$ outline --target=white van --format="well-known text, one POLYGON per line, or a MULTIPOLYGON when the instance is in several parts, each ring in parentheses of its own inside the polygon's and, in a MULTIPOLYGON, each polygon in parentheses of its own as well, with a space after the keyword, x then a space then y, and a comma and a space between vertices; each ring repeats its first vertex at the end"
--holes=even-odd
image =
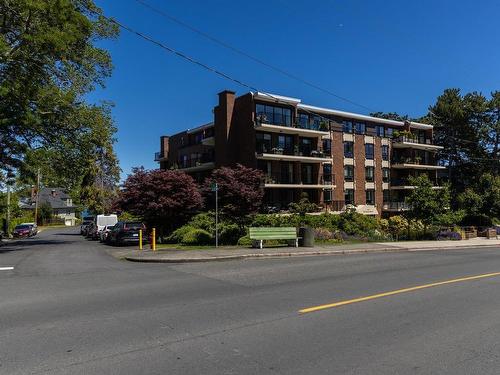
POLYGON ((95 221, 97 229, 97 236, 99 236, 99 233, 103 230, 108 226, 113 226, 118 222, 118 218, 116 214, 112 214, 110 215, 97 215, 96 217, 96 221, 95 221))

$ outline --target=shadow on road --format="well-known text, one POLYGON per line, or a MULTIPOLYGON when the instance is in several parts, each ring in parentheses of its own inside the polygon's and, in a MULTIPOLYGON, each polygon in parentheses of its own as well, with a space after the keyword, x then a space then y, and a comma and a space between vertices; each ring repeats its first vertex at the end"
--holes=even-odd
POLYGON ((26 250, 34 246, 47 245, 65 245, 75 243, 75 241, 54 240, 36 239, 26 239, 24 240, 20 240, 12 242, 13 243, 4 244, 0 248, 0 253, 3 253, 15 251, 26 250))

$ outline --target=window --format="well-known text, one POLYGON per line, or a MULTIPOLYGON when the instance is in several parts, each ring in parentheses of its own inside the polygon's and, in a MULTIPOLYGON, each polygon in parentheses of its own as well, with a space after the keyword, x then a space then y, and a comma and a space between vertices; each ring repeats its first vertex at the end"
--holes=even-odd
POLYGON ((366 130, 366 126, 365 123, 360 122, 356 122, 355 125, 355 130, 356 134, 365 134, 366 130))
POLYGON ((324 202, 331 202, 332 200, 332 191, 331 189, 327 189, 325 190, 324 191, 324 202))
POLYGON ((256 148, 258 153, 267 153, 271 152, 272 147, 271 144, 271 135, 267 133, 257 133, 256 136, 256 148))
POLYGON ((380 137, 384 137, 385 133, 384 130, 385 130, 384 126, 378 125, 376 127, 376 135, 380 137))
POLYGON ((375 203, 375 190, 371 189, 367 189, 369 190, 366 190, 366 204, 369 205, 374 205, 375 203))
POLYGON ((387 145, 382 145, 382 160, 383 160, 387 161, 389 158, 389 146, 387 145))
POLYGON ((344 179, 349 182, 354 180, 354 166, 352 165, 347 165, 345 166, 344 167, 344 179))
POLYGON ((354 189, 346 189, 344 193, 344 197, 345 203, 347 205, 351 204, 350 205, 354 204, 354 189))
POLYGON ((305 184, 311 184, 313 183, 312 166, 312 165, 307 164, 303 164, 301 167, 301 173, 302 183, 305 184))
POLYGON ((330 155, 331 153, 331 141, 330 139, 327 139, 323 140, 323 149, 324 153, 330 155))
POLYGON ((291 126, 291 109, 287 108, 273 106, 261 104, 256 104, 256 116, 261 122, 270 124, 279 125, 291 126))
POLYGON ((330 164, 323 164, 323 179, 324 183, 331 183, 332 181, 332 165, 330 164))
POLYGON ((367 182, 373 182, 374 180, 374 167, 372 166, 369 166, 365 167, 365 177, 367 182))
POLYGON ((349 158, 353 158, 353 151, 354 145, 352 141, 345 141, 344 144, 344 157, 349 158))
POLYGON ((386 203, 390 202, 390 190, 383 190, 383 202, 386 203))
POLYGON ((299 115, 298 122, 299 126, 303 128, 308 128, 309 124, 309 117, 307 114, 301 113, 299 115))
POLYGON ((368 144, 365 144, 365 155, 366 159, 373 160, 374 158, 374 145, 370 143, 366 143, 368 144))
POLYGON ((307 138, 300 138, 300 153, 301 151, 304 156, 309 156, 311 155, 312 147, 312 143, 311 139, 307 138))
POLYGON ((385 183, 389 182, 390 178, 390 170, 387 168, 383 168, 382 171, 382 179, 385 183))
POLYGON ((389 138, 393 138, 393 134, 394 130, 393 128, 386 128, 385 132, 385 136, 389 138))
POLYGON ((351 121, 344 121, 342 122, 343 128, 343 132, 348 133, 353 133, 353 125, 351 121))
POLYGON ((285 135, 279 135, 278 138, 278 143, 277 147, 283 149, 283 153, 288 155, 293 154, 293 136, 285 135))

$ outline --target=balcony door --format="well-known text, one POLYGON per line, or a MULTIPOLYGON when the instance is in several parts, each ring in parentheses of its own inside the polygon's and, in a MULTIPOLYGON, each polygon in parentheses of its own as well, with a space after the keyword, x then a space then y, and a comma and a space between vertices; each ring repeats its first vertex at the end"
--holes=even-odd
POLYGON ((289 155, 293 154, 293 136, 289 135, 279 135, 278 138, 278 147, 282 149, 283 149, 283 153, 289 155))
POLYGON ((313 172, 312 170, 313 166, 308 164, 302 164, 301 169, 301 179, 303 184, 313 184, 313 172))

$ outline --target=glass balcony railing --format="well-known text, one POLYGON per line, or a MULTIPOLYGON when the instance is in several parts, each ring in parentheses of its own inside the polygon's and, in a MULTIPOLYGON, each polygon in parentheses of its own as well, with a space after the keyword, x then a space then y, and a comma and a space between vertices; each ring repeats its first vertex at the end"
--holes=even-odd
POLYGON ((329 131, 329 124, 325 121, 308 121, 301 119, 296 119, 293 121, 292 117, 287 115, 264 113, 257 113, 255 118, 258 124, 267 124, 281 126, 304 129, 308 130, 323 131, 325 132, 329 131))
POLYGON ((396 143, 409 143, 420 144, 433 145, 432 140, 428 138, 422 138, 407 136, 399 136, 395 138, 393 138, 393 142, 396 143))
POLYGON ((271 173, 266 173, 264 182, 267 184, 281 184, 304 185, 330 185, 334 184, 334 175, 324 175, 319 177, 315 174, 308 176, 298 176, 287 173, 273 172, 271 173))

